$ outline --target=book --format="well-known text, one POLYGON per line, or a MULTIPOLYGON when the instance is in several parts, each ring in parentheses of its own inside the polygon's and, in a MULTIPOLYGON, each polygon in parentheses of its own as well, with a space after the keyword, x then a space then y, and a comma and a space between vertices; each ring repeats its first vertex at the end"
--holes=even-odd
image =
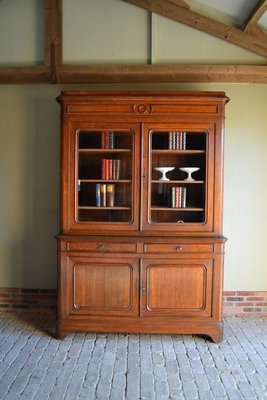
POLYGON ((120 159, 102 159, 101 162, 101 179, 106 180, 118 180, 120 179, 121 161, 120 159))
POLYGON ((115 185, 113 184, 107 184, 106 193, 106 206, 109 207, 114 207, 115 197, 115 185))
POLYGON ((186 208, 186 195, 187 189, 186 187, 182 187, 182 193, 181 202, 181 206, 182 208, 186 208))
POLYGON ((96 185, 96 206, 99 207, 101 206, 101 202, 100 189, 100 185, 98 182, 96 185))
POLYGON ((115 135, 113 131, 101 131, 101 148, 106 149, 114 149, 115 145, 115 135))
POLYGON ((115 137, 114 136, 114 132, 110 131, 112 132, 109 132, 109 147, 110 149, 114 149, 114 141, 115 137))
POLYGON ((182 150, 186 150, 186 132, 183 132, 182 143, 182 150))
POLYGON ((100 203, 102 207, 106 207, 106 184, 101 184, 100 187, 100 203))
POLYGON ((173 134, 174 133, 170 132, 168 134, 168 149, 170 149, 171 151, 172 147, 172 138, 173 134))
POLYGON ((177 208, 181 208, 182 198, 181 200, 182 195, 181 197, 182 193, 182 188, 180 187, 176 187, 175 190, 176 188, 175 193, 175 207, 177 208))
POLYGON ((171 202, 171 207, 174 208, 175 208, 175 192, 176 188, 175 187, 171 187, 171 192, 170 196, 171 202))
POLYGON ((116 160, 115 161, 115 175, 114 179, 119 180, 120 178, 121 162, 121 161, 122 160, 118 159, 116 160))
POLYGON ((170 190, 170 207, 173 208, 186 208, 186 198, 187 188, 185 187, 178 186, 176 187, 171 187, 170 190))

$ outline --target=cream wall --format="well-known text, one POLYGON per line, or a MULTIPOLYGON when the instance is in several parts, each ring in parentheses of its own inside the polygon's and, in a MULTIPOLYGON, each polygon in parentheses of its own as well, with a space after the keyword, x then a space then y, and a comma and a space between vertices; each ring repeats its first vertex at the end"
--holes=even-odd
MULTIPOLYGON (((62 89, 132 89, 223 90, 231 99, 226 108, 225 163, 225 196, 224 233, 228 240, 226 247, 225 272, 225 290, 267 290, 267 253, 264 248, 267 235, 267 187, 266 182, 267 160, 267 112, 267 85, 229 84, 140 85, 86 86, 28 85, 22 86, 14 85, 0 86, 0 208, 1 212, 0 239, 0 287, 56 288, 56 242, 54 238, 59 229, 59 106, 54 99, 62 89)), ((159 17, 153 16, 152 21, 144 11, 125 4, 118 0, 76 0, 82 7, 75 7, 76 13, 84 14, 89 2, 96 19, 101 18, 99 38, 87 27, 78 25, 81 15, 75 15, 76 26, 74 31, 71 15, 72 0, 64 0, 65 38, 72 36, 72 42, 66 41, 64 57, 66 61, 84 62, 90 59, 89 55, 94 53, 94 62, 100 62, 102 53, 104 60, 114 62, 137 59, 144 62, 151 57, 156 61, 183 62, 189 57, 192 63, 194 59, 188 48, 204 63, 215 54, 214 39, 206 40, 205 35, 192 30, 186 35, 183 27, 159 17), (136 39, 131 38, 132 59, 126 50, 125 44, 137 23, 142 23, 136 39), (117 33, 126 29, 121 20, 129 17, 129 29, 121 36, 117 33), (95 39, 88 42, 95 51, 91 54, 85 38, 92 34, 95 39), (148 50, 147 41, 152 37, 152 55, 148 50), (139 46, 140 34, 147 44, 139 46), (105 32, 105 18, 111 19, 105 32), (170 48, 169 53, 164 50, 166 42, 170 48), (110 46, 104 45, 108 34, 110 46), (179 28, 182 38, 179 44, 179 28)), ((238 62, 262 62, 262 58, 239 49, 235 56, 238 62)), ((233 47, 217 40, 221 59, 225 53, 225 59, 234 57, 233 47)), ((22 39, 30 63, 37 63, 38 59, 32 48, 37 45, 22 39)), ((1 29, 2 8, 11 2, 0 2, 0 25, 1 29)), ((0 50, 0 63, 5 64, 5 58, 0 50)), ((0 40, 0 47, 6 45, 0 40)))

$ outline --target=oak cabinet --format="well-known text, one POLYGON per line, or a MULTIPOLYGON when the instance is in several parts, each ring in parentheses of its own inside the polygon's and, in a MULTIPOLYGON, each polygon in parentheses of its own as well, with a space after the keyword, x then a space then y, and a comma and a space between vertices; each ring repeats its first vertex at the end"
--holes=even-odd
POLYGON ((58 99, 61 105, 61 230, 58 236, 59 280, 58 336, 63 337, 71 330, 97 331, 189 333, 209 334, 214 341, 220 341, 222 334, 222 297, 224 238, 222 234, 223 154, 224 108, 228 98, 221 92, 62 92, 58 99))

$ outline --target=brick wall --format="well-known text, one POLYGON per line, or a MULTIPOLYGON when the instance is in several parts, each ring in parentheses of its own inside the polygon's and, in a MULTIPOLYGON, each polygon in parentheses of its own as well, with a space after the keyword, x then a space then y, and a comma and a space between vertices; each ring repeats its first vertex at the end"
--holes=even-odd
POLYGON ((30 289, 8 288, 0 288, 0 312, 48 312, 56 309, 57 303, 57 291, 52 289, 30 289))
MULTIPOLYGON (((29 289, 7 288, 0 288, 0 312, 36 312, 40 313, 47 312, 51 312, 51 310, 56 310, 57 304, 57 291, 52 289, 29 289)), ((248 317, 259 316, 267 316, 267 292, 247 291, 225 291, 223 299, 223 312, 224 316, 232 316, 232 315, 248 317)))
POLYGON ((223 312, 224 316, 230 316, 232 315, 248 317, 259 316, 267 316, 267 291, 228 291, 224 292, 223 305, 223 312))

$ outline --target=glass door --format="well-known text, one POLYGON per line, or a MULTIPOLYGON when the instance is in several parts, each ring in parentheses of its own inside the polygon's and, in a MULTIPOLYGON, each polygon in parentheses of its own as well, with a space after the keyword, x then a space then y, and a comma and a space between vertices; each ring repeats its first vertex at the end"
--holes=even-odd
POLYGON ((179 124, 175 125, 146 127, 146 140, 148 155, 148 162, 144 166, 148 178, 144 190, 146 194, 146 219, 143 223, 144 229, 177 230, 185 231, 190 230, 197 231, 210 229, 212 221, 212 188, 209 188, 208 183, 213 181, 214 167, 209 157, 213 157, 213 137, 210 127, 199 127, 179 124))
POLYGON ((73 207, 73 216, 72 227, 79 229, 89 229, 90 231, 108 229, 123 230, 139 228, 138 215, 139 208, 136 200, 136 184, 139 168, 139 135, 136 127, 123 126, 119 124, 115 126, 80 124, 78 129, 76 129, 73 136, 76 145, 69 147, 75 149, 73 154, 75 167, 73 171, 73 183, 72 192, 70 197, 74 198, 73 207))

